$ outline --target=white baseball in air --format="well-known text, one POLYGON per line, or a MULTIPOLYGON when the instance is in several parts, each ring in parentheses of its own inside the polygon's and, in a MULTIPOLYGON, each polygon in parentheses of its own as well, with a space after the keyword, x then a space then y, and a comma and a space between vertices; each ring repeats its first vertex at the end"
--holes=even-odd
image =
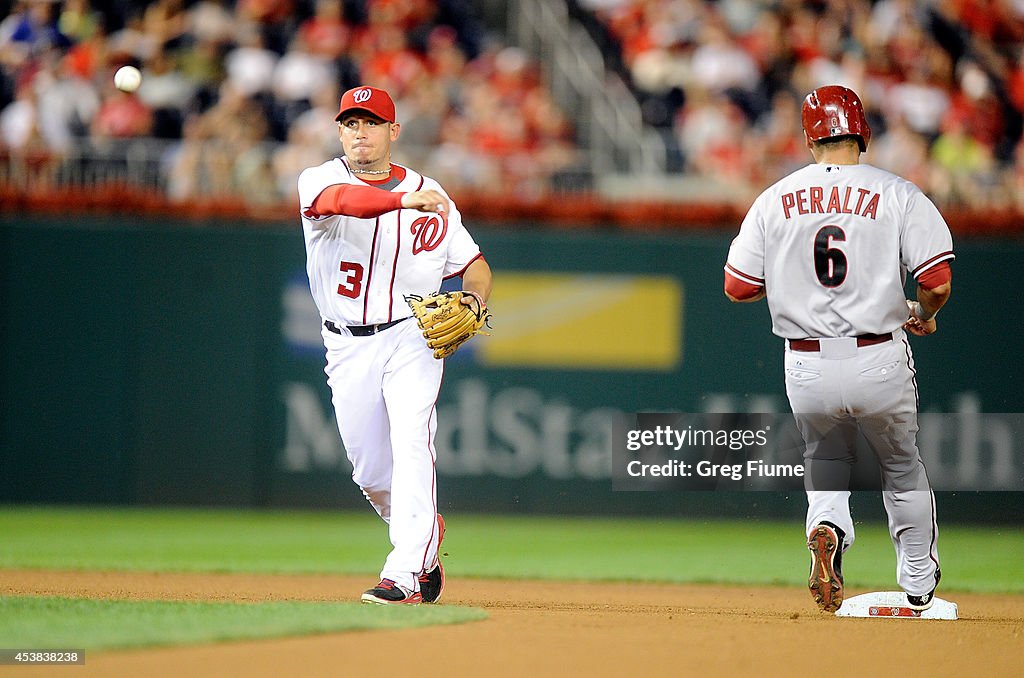
POLYGON ((135 66, 126 65, 117 70, 114 76, 114 84, 120 90, 126 92, 134 92, 140 86, 142 79, 141 72, 135 66))

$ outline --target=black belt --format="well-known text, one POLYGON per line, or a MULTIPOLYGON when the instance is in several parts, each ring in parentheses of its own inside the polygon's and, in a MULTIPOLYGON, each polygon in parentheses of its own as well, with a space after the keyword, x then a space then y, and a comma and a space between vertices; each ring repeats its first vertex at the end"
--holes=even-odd
MULTIPOLYGON (((874 345, 890 341, 894 338, 891 332, 883 334, 864 334, 856 337, 856 346, 861 347, 874 345)), ((798 339, 789 341, 790 350, 801 352, 816 352, 820 351, 820 341, 817 339, 798 339)))
MULTIPOLYGON (((409 318, 406 317, 391 322, 369 325, 347 326, 347 330, 354 336, 370 336, 387 329, 409 318)), ((343 334, 343 330, 330 320, 324 322, 325 328, 336 334, 343 334)))

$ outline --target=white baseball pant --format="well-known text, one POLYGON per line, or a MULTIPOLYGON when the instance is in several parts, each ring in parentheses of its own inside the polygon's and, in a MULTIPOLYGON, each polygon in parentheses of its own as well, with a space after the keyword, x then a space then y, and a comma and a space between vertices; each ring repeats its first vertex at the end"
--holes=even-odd
POLYGON ((436 403, 442 379, 443 362, 433 358, 414 319, 410 319, 370 336, 339 335, 324 329, 322 333, 326 348, 327 364, 325 368, 341 437, 353 469, 353 479, 382 519, 388 523, 392 548, 379 575, 414 591, 418 590, 417 574, 436 563, 438 544, 434 435, 436 430, 436 403))
POLYGON ((883 501, 888 517, 889 532, 897 554, 897 582, 908 594, 921 595, 933 590, 938 563, 935 501, 917 445, 917 393, 912 352, 904 331, 895 330, 891 341, 859 347, 855 338, 820 339, 820 351, 794 351, 788 345, 785 354, 786 390, 796 421, 805 443, 805 486, 808 498, 806 533, 825 520, 845 531, 844 550, 854 543, 855 533, 849 505, 849 481, 855 458, 856 439, 859 431, 877 458, 882 476, 883 501))

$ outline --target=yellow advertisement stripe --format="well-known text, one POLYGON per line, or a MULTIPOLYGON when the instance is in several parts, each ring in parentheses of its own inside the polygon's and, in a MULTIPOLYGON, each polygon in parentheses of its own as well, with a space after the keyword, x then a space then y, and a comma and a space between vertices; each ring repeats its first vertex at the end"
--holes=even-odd
POLYGON ((478 343, 478 358, 484 365, 512 367, 566 367, 584 369, 628 369, 661 370, 674 369, 682 359, 682 320, 684 293, 680 282, 673 277, 602 274, 559 274, 522 272, 501 274, 495 281, 495 289, 488 305, 494 314, 494 333, 478 343))

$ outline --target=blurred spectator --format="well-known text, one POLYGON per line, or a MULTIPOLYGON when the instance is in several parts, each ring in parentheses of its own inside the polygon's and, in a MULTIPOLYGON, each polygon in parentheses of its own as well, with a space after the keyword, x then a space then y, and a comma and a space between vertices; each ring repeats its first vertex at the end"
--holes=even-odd
POLYGON ((698 47, 694 50, 691 63, 693 85, 713 92, 726 92, 732 90, 752 92, 758 84, 760 77, 754 60, 737 44, 732 40, 722 22, 716 20, 707 22, 699 33, 698 47))
POLYGON ((310 53, 331 61, 342 59, 350 48, 352 28, 344 19, 344 4, 336 0, 316 0, 314 15, 300 25, 298 35, 306 46, 310 53))
POLYGON ((222 55, 223 44, 211 39, 201 39, 178 51, 177 66, 179 70, 197 89, 207 99, 213 98, 220 83, 224 78, 224 65, 222 55))
MULTIPOLYGON (((340 147, 338 135, 338 124, 334 121, 337 111, 340 92, 336 86, 331 86, 312 93, 311 108, 297 117, 289 128, 287 143, 278 147, 272 161, 277 193, 285 197, 295 190, 298 173, 307 167, 312 166, 338 154, 340 147)), ((403 123, 402 136, 406 135, 406 127, 403 123)))
POLYGON ((107 65, 109 54, 109 45, 105 31, 102 26, 98 26, 69 48, 63 58, 67 64, 67 68, 76 77, 89 82, 94 79, 99 71, 107 65))
POLYGON ((144 104, 136 94, 122 92, 116 89, 111 82, 106 90, 99 109, 92 121, 91 128, 91 135, 99 140, 148 136, 152 132, 153 122, 153 112, 144 104))
POLYGON ((933 139, 938 135, 941 123, 950 105, 950 99, 947 90, 936 83, 930 81, 923 66, 914 66, 908 74, 907 80, 890 88, 886 105, 887 118, 899 116, 905 119, 910 128, 928 139, 933 139))
POLYGON ((287 135, 287 131, 297 117, 310 108, 310 103, 316 93, 335 86, 338 76, 333 62, 324 57, 312 53, 308 50, 301 32, 294 36, 290 49, 276 62, 272 78, 273 107, 272 107, 273 123, 276 127, 274 134, 275 138, 284 139, 287 135))
POLYGON ((34 147, 39 148, 44 146, 38 123, 38 103, 35 89, 31 82, 24 82, 17 88, 15 100, 8 104, 0 113, 0 141, 6 149, 17 152, 23 152, 34 147))
POLYGON ((229 0, 200 0, 187 9, 185 20, 185 33, 195 42, 219 45, 229 43, 233 38, 235 30, 235 19, 229 5, 229 0))
POLYGON ((804 143, 800 115, 802 100, 788 90, 779 91, 772 99, 770 110, 761 117, 754 129, 754 137, 760 139, 759 143, 751 144, 748 150, 752 155, 749 159, 753 171, 750 178, 753 186, 764 186, 808 163, 809 157, 804 143))
POLYGON ((47 132, 42 114, 42 108, 35 88, 31 82, 23 81, 17 90, 15 100, 0 111, 0 155, 18 171, 5 173, 5 183, 12 185, 20 183, 31 192, 51 191, 59 166, 59 157, 52 152, 54 140, 46 138, 47 132))
POLYGON ((39 104, 39 124, 48 147, 61 154, 69 152, 75 140, 88 134, 93 120, 100 109, 100 97, 92 83, 93 72, 81 72, 79 64, 72 60, 70 51, 63 59, 54 62, 55 54, 42 62, 45 66, 35 80, 39 104))
POLYGON ((404 31, 410 31, 421 25, 429 23, 436 11, 436 3, 432 0, 366 0, 367 22, 371 29, 375 31, 380 26, 394 26, 404 31))
POLYGON ((401 96, 412 81, 418 78, 424 70, 423 60, 409 44, 407 31, 399 23, 380 23, 375 26, 373 31, 366 31, 358 42, 355 58, 364 82, 387 83, 387 89, 401 96))
POLYGON ((920 186, 929 186, 929 147, 926 139, 912 130, 907 124, 902 115, 889 119, 889 125, 883 133, 873 137, 866 158, 870 164, 895 173, 920 186))
POLYGON ((292 23, 294 17, 296 4, 294 0, 236 0, 235 7, 236 16, 244 30, 256 31, 262 36, 264 44, 270 49, 278 53, 284 52, 289 38, 295 27, 292 23))
POLYGON ((134 8, 126 20, 124 27, 109 36, 109 53, 126 62, 131 61, 138 63, 146 62, 162 48, 161 38, 157 35, 150 35, 146 33, 145 17, 145 9, 134 8))
POLYGON ((238 46, 228 52, 225 58, 225 65, 227 80, 235 90, 248 98, 270 91, 274 72, 279 57, 276 53, 266 48, 263 36, 259 30, 251 25, 241 29, 238 37, 238 46))
POLYGON ((58 26, 60 32, 76 43, 89 40, 101 29, 101 15, 92 8, 89 0, 65 0, 63 8, 59 15, 58 26))
POLYGON ((867 37, 884 45, 894 38, 901 28, 920 24, 923 19, 922 14, 927 11, 925 7, 919 7, 915 0, 880 0, 872 7, 867 26, 867 37))
POLYGON ((1003 199, 995 203, 1000 206, 1008 206, 1024 213, 1024 140, 1017 144, 1013 157, 1013 161, 1005 171, 1002 180, 1003 199))
POLYGON ((477 187, 500 187, 501 191, 510 193, 510 188, 502 185, 500 169, 492 158, 482 155, 466 143, 471 137, 471 125, 465 117, 456 111, 450 111, 440 127, 440 136, 437 144, 429 156, 429 165, 434 168, 434 178, 441 182, 450 190, 477 187))
POLYGON ((931 190, 942 202, 984 207, 988 203, 995 181, 995 165, 991 150, 967 132, 966 122, 961 114, 952 111, 943 121, 941 133, 931 147, 931 157, 933 161, 933 170, 931 180, 931 190))
POLYGON ((71 40, 62 33, 58 25, 58 4, 54 2, 40 1, 19 2, 15 12, 5 19, 0 28, 0 48, 8 46, 22 58, 40 54, 50 49, 64 49, 71 45, 71 40))
POLYGON ((182 37, 188 25, 184 4, 183 0, 157 0, 148 6, 143 14, 142 25, 144 33, 155 43, 158 50, 174 47, 182 37))
POLYGON ((1004 107, 996 95, 989 75, 975 62, 965 58, 958 67, 958 87, 953 92, 950 104, 949 114, 959 116, 964 122, 967 132, 975 139, 989 148, 995 150, 1002 140, 1006 130, 1004 107))
POLYGON ((429 152, 440 136, 445 112, 449 107, 449 99, 446 93, 443 80, 432 78, 423 71, 396 100, 396 109, 400 117, 402 142, 396 149, 398 163, 414 166, 422 166, 428 163, 429 152))
POLYGON ((692 87, 685 106, 681 109, 676 125, 680 144, 688 169, 717 178, 736 177, 743 169, 741 148, 746 127, 746 119, 743 113, 726 94, 697 87, 692 87))
POLYGON ((196 85, 176 67, 176 59, 173 53, 161 50, 148 61, 143 69, 143 80, 138 92, 139 99, 153 111, 154 120, 153 135, 160 138, 180 138, 182 131, 182 123, 185 112, 190 105, 196 92, 196 85))
MULTIPOLYGON (((458 36, 454 29, 448 26, 438 26, 428 33, 423 76, 439 89, 447 105, 452 105, 461 98, 462 80, 467 63, 466 56, 458 45, 458 36)), ((436 110, 435 114, 438 118, 442 111, 436 110)))
POLYGON ((93 88, 69 69, 67 60, 57 61, 57 54, 51 54, 39 62, 39 69, 32 76, 21 81, 15 99, 0 113, 0 134, 6 147, 21 151, 29 148, 50 153, 62 154, 70 150, 75 137, 85 134, 99 107, 99 100, 93 88))
POLYGON ((206 112, 186 118, 181 144, 171 150, 165 160, 168 177, 168 191, 172 199, 183 201, 193 197, 224 198, 240 194, 258 203, 278 198, 268 155, 260 146, 269 128, 261 106, 228 80, 221 86, 218 102, 206 112))

